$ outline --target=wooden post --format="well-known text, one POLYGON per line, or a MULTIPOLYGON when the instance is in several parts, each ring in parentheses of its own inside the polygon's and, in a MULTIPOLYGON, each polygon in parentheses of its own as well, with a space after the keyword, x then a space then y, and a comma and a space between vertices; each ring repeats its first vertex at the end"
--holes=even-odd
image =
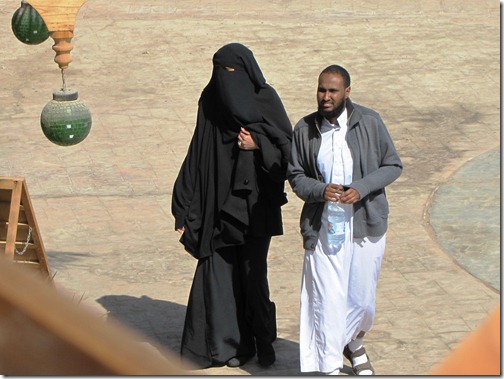
POLYGON ((5 255, 10 258, 14 260, 14 255, 17 233, 18 224, 20 207, 21 202, 22 180, 13 180, 12 182, 8 183, 6 187, 11 190, 11 196, 9 214, 7 222, 7 231, 5 251, 5 255))

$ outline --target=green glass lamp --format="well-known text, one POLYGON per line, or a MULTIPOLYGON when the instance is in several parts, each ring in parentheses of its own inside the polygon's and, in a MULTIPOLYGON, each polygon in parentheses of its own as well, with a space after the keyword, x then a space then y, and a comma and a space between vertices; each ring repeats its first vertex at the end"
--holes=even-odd
POLYGON ((41 43, 48 39, 50 34, 46 25, 43 19, 34 7, 33 8, 30 4, 23 0, 20 7, 14 12, 11 22, 12 31, 18 40, 29 45, 36 45, 41 43))
POLYGON ((44 134, 51 142, 61 146, 69 146, 78 144, 86 138, 90 131, 92 123, 92 119, 90 111, 84 103, 78 99, 78 92, 70 89, 63 89, 53 92, 53 100, 47 103, 43 109, 41 115, 41 127, 44 134))

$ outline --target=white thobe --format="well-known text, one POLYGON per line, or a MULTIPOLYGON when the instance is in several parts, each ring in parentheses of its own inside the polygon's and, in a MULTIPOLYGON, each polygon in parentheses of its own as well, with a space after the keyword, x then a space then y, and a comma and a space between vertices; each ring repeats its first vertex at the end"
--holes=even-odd
MULTIPOLYGON (((301 372, 321 372, 328 373, 343 367, 342 348, 362 331, 370 331, 374 320, 376 287, 385 248, 385 235, 378 237, 352 238, 353 205, 343 203, 346 219, 345 240, 340 249, 329 245, 327 234, 327 201, 322 216, 322 225, 315 250, 305 250, 300 307, 300 360, 301 372)), ((318 157, 318 166, 327 183, 350 184, 352 180, 353 163, 352 156, 346 141, 347 121, 346 109, 338 119, 340 127, 332 125, 325 119, 321 127, 322 141, 318 157)))

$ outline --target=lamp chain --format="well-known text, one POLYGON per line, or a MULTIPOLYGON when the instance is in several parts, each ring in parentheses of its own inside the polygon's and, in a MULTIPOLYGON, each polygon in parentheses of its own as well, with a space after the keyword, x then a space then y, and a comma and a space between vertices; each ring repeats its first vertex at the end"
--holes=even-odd
POLYGON ((66 86, 65 73, 65 69, 63 68, 61 69, 62 81, 63 85, 62 90, 65 91, 66 91, 66 86))

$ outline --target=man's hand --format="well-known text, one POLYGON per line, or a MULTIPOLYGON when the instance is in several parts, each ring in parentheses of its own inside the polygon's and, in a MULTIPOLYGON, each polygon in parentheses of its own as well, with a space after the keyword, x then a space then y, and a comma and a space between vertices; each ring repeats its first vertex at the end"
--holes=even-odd
POLYGON ((350 188, 346 190, 340 198, 340 202, 344 204, 353 204, 359 201, 360 199, 360 195, 358 191, 353 188, 350 188))
POLYGON ((343 186, 341 185, 331 183, 326 186, 324 194, 324 200, 327 201, 337 202, 341 199, 340 198, 344 191, 343 186))
POLYGON ((330 183, 326 186, 324 194, 324 200, 327 201, 339 202, 343 204, 353 204, 360 200, 360 195, 358 191, 353 188, 350 188, 345 191, 342 185, 330 183))

